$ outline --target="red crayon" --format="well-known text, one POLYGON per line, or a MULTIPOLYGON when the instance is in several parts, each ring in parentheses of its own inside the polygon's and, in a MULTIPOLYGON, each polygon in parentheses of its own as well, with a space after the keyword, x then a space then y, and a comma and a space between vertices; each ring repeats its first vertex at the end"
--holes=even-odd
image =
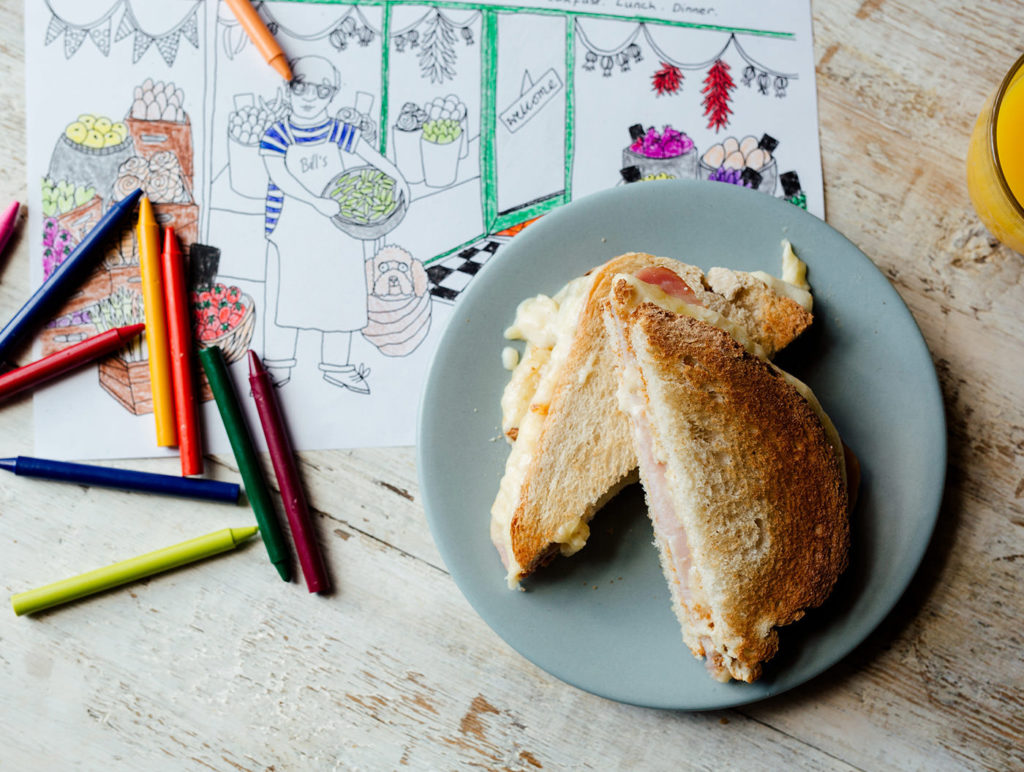
POLYGON ((135 324, 112 329, 77 343, 27 365, 0 375, 0 401, 31 386, 35 386, 118 349, 144 329, 145 324, 135 324))
POLYGON ((200 474, 203 468, 202 451, 195 386, 195 373, 192 352, 192 340, 188 299, 186 288, 184 265, 178 243, 172 228, 164 229, 164 243, 161 260, 167 317, 174 410, 183 477, 200 474))
POLYGON ((278 481, 285 510, 301 567, 309 592, 321 592, 329 590, 329 582, 310 518, 306 499, 297 470, 293 452, 271 379, 255 352, 250 350, 248 354, 250 369, 249 381, 267 443, 276 477, 278 481))

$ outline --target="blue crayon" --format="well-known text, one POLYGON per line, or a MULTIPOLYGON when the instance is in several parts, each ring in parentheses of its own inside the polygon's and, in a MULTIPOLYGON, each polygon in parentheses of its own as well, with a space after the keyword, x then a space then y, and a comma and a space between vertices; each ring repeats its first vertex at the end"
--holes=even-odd
POLYGON ((114 468, 19 456, 0 459, 0 468, 19 475, 80 484, 190 498, 237 503, 240 491, 239 484, 207 479, 182 477, 114 468))
POLYGON ((4 361, 5 357, 27 332, 32 325, 42 321, 41 317, 67 297, 75 286, 81 282, 91 265, 90 256, 107 244, 107 237, 112 234, 123 216, 131 212, 142 193, 141 189, 137 189, 122 200, 110 207, 97 224, 82 240, 0 332, 0 362, 4 361))

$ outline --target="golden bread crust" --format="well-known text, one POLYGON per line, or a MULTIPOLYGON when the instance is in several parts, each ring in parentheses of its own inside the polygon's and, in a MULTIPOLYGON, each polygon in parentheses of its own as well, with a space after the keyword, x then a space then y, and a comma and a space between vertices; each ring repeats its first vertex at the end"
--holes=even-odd
POLYGON ((770 358, 790 343, 811 325, 814 316, 793 300, 775 292, 759 279, 751 274, 720 268, 711 268, 707 275, 708 287, 725 302, 723 313, 752 331, 770 358))
POLYGON ((670 480, 687 492, 685 527, 695 569, 714 622, 714 642, 733 678, 749 681, 760 675, 761 663, 775 654, 779 643, 775 627, 793 622, 826 599, 846 565, 849 545, 848 502, 840 465, 819 418, 805 399, 768 363, 749 354, 726 333, 706 323, 644 302, 630 313, 630 341, 640 363, 649 396, 648 416, 670 480))

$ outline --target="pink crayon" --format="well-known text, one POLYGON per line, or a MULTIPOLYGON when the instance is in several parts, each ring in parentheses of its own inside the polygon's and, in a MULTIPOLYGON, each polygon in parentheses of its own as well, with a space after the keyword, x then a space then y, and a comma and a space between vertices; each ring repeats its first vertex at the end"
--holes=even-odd
POLYGON ((1 254, 10 238, 16 226, 20 210, 20 203, 17 201, 13 201, 0 217, 0 252, 1 254))

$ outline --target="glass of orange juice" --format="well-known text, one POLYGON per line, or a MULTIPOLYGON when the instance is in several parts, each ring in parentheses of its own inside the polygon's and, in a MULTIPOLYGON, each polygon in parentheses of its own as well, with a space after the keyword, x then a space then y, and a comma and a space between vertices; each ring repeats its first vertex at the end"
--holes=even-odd
POLYGON ((1021 56, 1006 75, 995 93, 988 99, 977 120, 969 145, 967 164, 968 191, 977 214, 989 230, 1004 244, 1019 253, 1024 254, 1024 56, 1021 56))

